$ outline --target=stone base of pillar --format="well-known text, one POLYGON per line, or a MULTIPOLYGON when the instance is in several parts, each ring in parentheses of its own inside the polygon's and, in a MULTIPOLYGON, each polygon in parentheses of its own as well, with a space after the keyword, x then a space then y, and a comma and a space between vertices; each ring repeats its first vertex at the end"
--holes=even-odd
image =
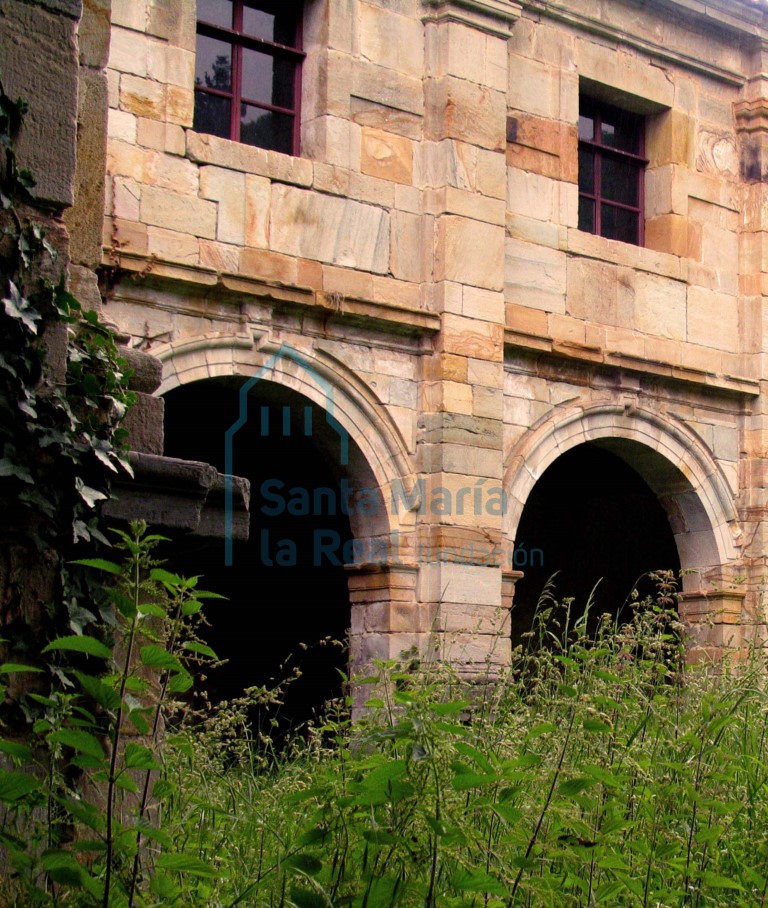
POLYGON ((692 663, 710 661, 714 664, 722 661, 724 657, 744 658, 745 652, 745 637, 743 620, 745 592, 740 590, 684 591, 679 602, 678 609, 681 620, 686 626, 689 636, 688 662, 692 663))

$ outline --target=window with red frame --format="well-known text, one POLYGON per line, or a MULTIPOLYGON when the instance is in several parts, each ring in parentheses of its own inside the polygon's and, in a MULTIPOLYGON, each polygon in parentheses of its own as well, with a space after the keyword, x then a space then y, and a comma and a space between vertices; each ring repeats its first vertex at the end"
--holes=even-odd
POLYGON ((197 31, 194 130, 289 154, 299 154, 299 113, 301 64, 304 57, 301 47, 302 2, 295 0, 197 0, 197 31))
POLYGON ((579 144, 579 230, 637 245, 643 244, 643 189, 644 173, 647 162, 644 156, 644 121, 642 116, 581 96, 578 130, 579 144))

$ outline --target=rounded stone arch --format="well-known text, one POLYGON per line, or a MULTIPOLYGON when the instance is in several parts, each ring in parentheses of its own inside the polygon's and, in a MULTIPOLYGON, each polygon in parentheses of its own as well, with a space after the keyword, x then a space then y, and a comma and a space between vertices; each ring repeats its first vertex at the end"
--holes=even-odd
POLYGON ((358 486, 377 491, 381 496, 382 505, 373 515, 352 513, 350 517, 353 531, 357 537, 383 536, 399 532, 415 521, 415 511, 389 507, 394 495, 413 503, 416 493, 416 478, 404 438, 387 410, 369 386, 341 361, 327 352, 304 347, 300 350, 262 338, 256 333, 253 338, 247 335, 203 335, 159 347, 152 352, 163 364, 163 380, 157 393, 161 395, 181 385, 209 378, 240 376, 247 380, 259 375, 259 380, 282 386, 301 395, 324 410, 332 410, 333 419, 353 442, 350 446, 350 473, 356 475, 358 486))
MULTIPOLYGON (((508 455, 505 473, 505 488, 509 494, 504 529, 506 538, 513 541, 524 506, 533 487, 545 471, 559 456, 581 444, 591 442, 618 456, 637 472, 657 496, 668 517, 683 569, 701 572, 721 567, 738 559, 737 541, 740 535, 738 516, 729 485, 714 458, 698 435, 680 421, 665 419, 647 409, 606 402, 587 406, 578 406, 550 414, 523 437, 508 455)), ((694 574, 684 578, 684 586, 693 590, 699 587, 700 579, 694 574)))

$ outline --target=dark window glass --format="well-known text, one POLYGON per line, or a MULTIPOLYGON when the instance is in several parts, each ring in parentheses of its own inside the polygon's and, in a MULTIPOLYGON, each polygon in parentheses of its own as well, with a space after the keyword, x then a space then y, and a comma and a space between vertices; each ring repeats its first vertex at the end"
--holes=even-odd
POLYGON ((605 156, 602 161, 602 197, 635 207, 639 205, 638 192, 638 174, 636 165, 632 162, 605 156))
POLYGON ((298 94, 300 65, 304 56, 301 50, 301 3, 296 0, 198 0, 198 22, 194 129, 286 153, 298 153, 298 94))
POLYGON ((232 0, 197 0, 197 16, 199 20, 218 26, 225 28, 232 28, 233 18, 233 7, 232 0))
POLYGON ((595 202, 582 196, 579 200, 579 229, 591 233, 595 233, 595 202))
POLYGON ((231 113, 231 99, 207 93, 200 93, 196 100, 194 115, 193 129, 198 132, 207 133, 223 138, 228 138, 230 133, 231 113))
POLYGON ((257 10, 246 6, 243 11, 243 32, 248 35, 270 42, 275 42, 275 15, 262 10, 257 10))
POLYGON ((231 91, 232 59, 232 47, 226 42, 205 36, 198 36, 197 44, 195 85, 223 91, 231 91))
POLYGON ((606 204, 601 204, 602 235, 608 238, 620 240, 629 243, 636 243, 638 228, 638 213, 606 204))
POLYGON ((244 49, 242 65, 242 97, 249 100, 269 104, 273 104, 274 68, 274 57, 249 49, 244 49))
POLYGON ((643 212, 642 208, 644 168, 647 163, 643 157, 643 119, 639 116, 582 96, 579 123, 579 229, 609 238, 636 244, 642 243, 643 212))
POLYGON ((594 194, 594 153, 591 149, 585 148, 579 148, 579 191, 588 194, 594 194))
POLYGON ((243 104, 241 108, 241 142, 285 153, 290 153, 292 141, 293 123, 292 117, 275 112, 262 109, 251 105, 243 104))

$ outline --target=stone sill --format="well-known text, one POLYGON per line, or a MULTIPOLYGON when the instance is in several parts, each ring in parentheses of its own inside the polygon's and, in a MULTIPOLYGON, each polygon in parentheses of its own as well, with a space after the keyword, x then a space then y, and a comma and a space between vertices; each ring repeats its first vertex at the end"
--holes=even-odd
POLYGON ((406 305, 345 296, 337 301, 335 295, 319 292, 309 287, 250 277, 236 273, 218 272, 212 268, 200 265, 188 265, 144 254, 106 249, 104 256, 104 264, 116 264, 118 272, 123 272, 130 281, 138 283, 150 280, 155 282, 192 285, 217 289, 228 295, 235 293, 282 306, 309 308, 322 311, 326 317, 333 316, 337 318, 380 323, 390 330, 396 324, 398 333, 435 333, 440 330, 441 320, 439 314, 406 305))
POLYGON ((759 382, 744 377, 719 374, 658 360, 653 360, 618 352, 606 351, 599 347, 569 342, 556 342, 550 337, 544 337, 506 328, 504 335, 504 348, 542 351, 568 359, 599 364, 637 373, 654 375, 682 383, 708 387, 725 394, 752 397, 759 396, 759 382))
POLYGON ((675 255, 602 237, 573 228, 568 228, 560 250, 569 254, 593 259, 684 282, 688 280, 688 260, 675 255))
POLYGON ((225 169, 263 176, 274 181, 309 188, 313 183, 313 163, 309 159, 283 154, 186 129, 186 155, 189 160, 200 165, 211 165, 225 169))

